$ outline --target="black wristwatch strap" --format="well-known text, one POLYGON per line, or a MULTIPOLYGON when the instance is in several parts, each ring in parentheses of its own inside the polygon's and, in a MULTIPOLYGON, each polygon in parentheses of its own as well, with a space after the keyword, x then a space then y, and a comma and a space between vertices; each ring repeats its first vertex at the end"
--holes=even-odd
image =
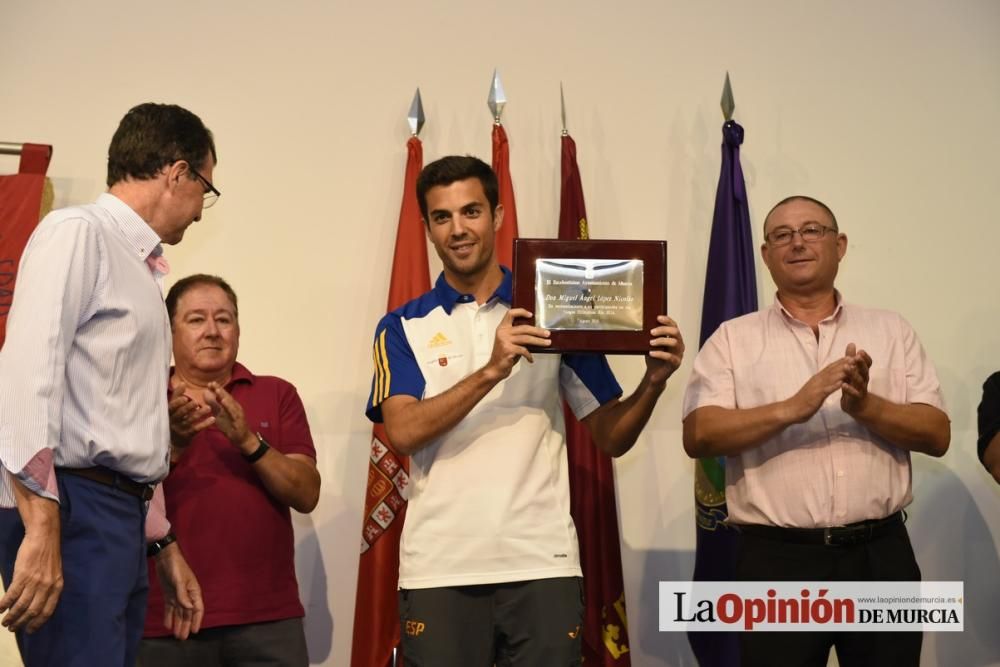
POLYGON ((266 441, 259 432, 255 434, 259 442, 258 448, 252 453, 248 455, 244 455, 245 460, 252 464, 259 460, 270 449, 270 445, 266 441))
POLYGON ((162 538, 149 544, 147 547, 147 557, 152 557, 156 556, 166 547, 170 544, 176 542, 176 537, 173 533, 169 533, 162 538))

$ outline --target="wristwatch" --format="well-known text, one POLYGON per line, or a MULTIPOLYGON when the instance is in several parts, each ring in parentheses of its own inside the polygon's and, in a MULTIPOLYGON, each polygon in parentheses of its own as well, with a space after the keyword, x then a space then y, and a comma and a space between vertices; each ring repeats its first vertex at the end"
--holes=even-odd
POLYGON ((258 431, 256 434, 259 444, 258 448, 250 454, 244 456, 246 461, 252 464, 259 460, 271 447, 258 431))
POLYGON ((147 546, 147 557, 152 557, 156 556, 165 548, 170 544, 176 542, 176 537, 173 533, 169 533, 158 540, 151 543, 147 546))

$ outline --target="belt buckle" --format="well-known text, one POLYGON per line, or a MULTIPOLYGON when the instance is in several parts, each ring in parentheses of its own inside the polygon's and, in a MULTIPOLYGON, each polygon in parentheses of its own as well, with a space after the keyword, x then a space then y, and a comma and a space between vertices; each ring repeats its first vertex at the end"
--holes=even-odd
POLYGON ((832 528, 830 527, 825 527, 823 531, 823 542, 824 546, 834 546, 832 528))

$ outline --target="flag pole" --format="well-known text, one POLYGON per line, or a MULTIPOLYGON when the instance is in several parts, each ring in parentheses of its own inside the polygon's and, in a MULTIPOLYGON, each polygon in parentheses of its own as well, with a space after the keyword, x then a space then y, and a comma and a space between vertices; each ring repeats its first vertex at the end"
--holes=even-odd
MULTIPOLYGON (((610 458, 595 446, 586 427, 577 420, 571 408, 563 402, 570 491, 570 510, 577 532, 584 591, 585 609, 580 630, 583 664, 595 667, 632 667, 621 557, 621 546, 613 464, 610 458)), ((588 239, 590 235, 575 142, 568 132, 564 90, 560 83, 561 117, 562 121, 559 238, 565 240, 588 239)))
MULTIPOLYGON (((350 667, 392 667, 402 662, 397 648, 400 641, 397 594, 399 545, 406 508, 406 489, 408 485, 408 458, 396 455, 381 423, 373 427, 365 497, 350 667)), ((386 308, 392 311, 431 289, 426 243, 415 188, 423 160, 422 144, 418 136, 425 120, 420 92, 418 87, 406 116, 411 135, 406 143, 407 155, 402 196, 386 308)))
MULTIPOLYGON (((747 193, 739 155, 745 131, 733 118, 735 105, 730 78, 727 72, 720 105, 725 120, 722 129, 721 163, 707 260, 699 342, 702 346, 723 322, 757 310, 756 273, 747 193)), ((696 460, 694 489, 696 536, 695 565, 692 579, 696 581, 730 581, 734 579, 737 533, 726 521, 728 517, 725 490, 725 457, 707 457, 696 460)), ((739 667, 739 635, 730 632, 689 633, 687 639, 701 667, 739 667)))

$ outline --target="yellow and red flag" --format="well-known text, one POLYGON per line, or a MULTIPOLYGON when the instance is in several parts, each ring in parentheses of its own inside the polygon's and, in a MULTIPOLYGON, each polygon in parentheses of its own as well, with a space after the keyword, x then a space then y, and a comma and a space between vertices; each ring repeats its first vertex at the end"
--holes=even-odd
MULTIPOLYGON (((351 667, 390 667, 393 662, 393 652, 400 642, 397 589, 399 566, 399 544, 406 508, 405 491, 408 480, 408 458, 397 456, 391 448, 383 424, 376 424, 373 429, 366 493, 360 562, 358 575, 351 667)), ((388 299, 388 311, 393 310, 430 290, 429 266, 424 230, 416 194, 416 182, 422 167, 422 142, 413 135, 407 143, 408 154, 388 299)))
POLYGON ((499 263, 507 267, 512 267, 513 255, 513 242, 518 236, 516 205, 510 171, 509 150, 507 135, 499 121, 494 124, 492 134, 492 166, 497 176, 499 185, 499 204, 503 206, 504 214, 502 226, 497 235, 496 242, 496 252, 499 263))

